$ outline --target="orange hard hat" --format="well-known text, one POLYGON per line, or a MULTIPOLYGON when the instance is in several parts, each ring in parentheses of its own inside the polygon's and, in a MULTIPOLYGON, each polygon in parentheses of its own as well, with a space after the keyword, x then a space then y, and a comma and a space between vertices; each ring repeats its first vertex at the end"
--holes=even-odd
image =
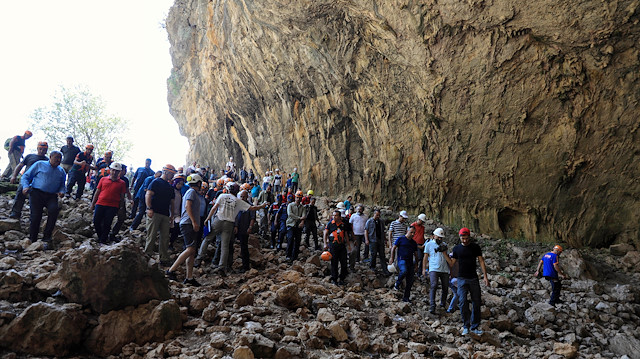
POLYGON ((87 144, 86 147, 86 149, 90 149, 93 150, 94 148, 95 147, 91 144, 87 144))
POLYGON ((300 190, 298 190, 295 194, 296 197, 302 197, 304 196, 302 191, 300 190))
POLYGON ((32 132, 28 130, 24 132, 24 135, 26 135, 30 137, 32 136, 32 132))
POLYGON ((226 183, 232 182, 233 180, 232 178, 228 177, 223 181, 226 183))
POLYGON ((37 147, 41 147, 48 148, 48 143, 45 141, 40 141, 39 143, 38 141, 37 147))
POLYGON ((326 261, 330 261, 332 258, 332 256, 330 252, 328 251, 324 251, 320 256, 322 260, 326 261))
POLYGON ((205 189, 209 188, 209 183, 205 181, 203 181, 201 185, 201 188, 205 189))
POLYGON ((177 173, 177 172, 176 168, 172 165, 170 164, 166 164, 162 169, 172 173, 177 173))
POLYGON ((224 179, 220 178, 219 178, 216 183, 217 183, 218 186, 222 187, 224 184, 224 179))
POLYGON ((563 250, 563 248, 559 245, 555 245, 553 249, 555 250, 559 250, 559 252, 562 252, 563 250))

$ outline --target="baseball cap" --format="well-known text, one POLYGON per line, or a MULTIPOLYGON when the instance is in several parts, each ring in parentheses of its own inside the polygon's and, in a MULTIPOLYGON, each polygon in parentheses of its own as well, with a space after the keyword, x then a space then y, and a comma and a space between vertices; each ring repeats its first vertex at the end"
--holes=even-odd
POLYGON ((465 235, 470 235, 470 230, 468 228, 464 227, 465 228, 460 229, 459 234, 460 236, 465 235))

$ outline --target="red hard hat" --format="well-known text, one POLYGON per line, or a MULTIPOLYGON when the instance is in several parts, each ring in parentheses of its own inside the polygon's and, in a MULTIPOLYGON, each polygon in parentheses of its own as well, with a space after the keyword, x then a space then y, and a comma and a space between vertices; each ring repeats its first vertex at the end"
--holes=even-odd
POLYGON ((332 258, 332 256, 330 252, 328 251, 324 251, 320 256, 322 260, 326 261, 330 261, 332 258))

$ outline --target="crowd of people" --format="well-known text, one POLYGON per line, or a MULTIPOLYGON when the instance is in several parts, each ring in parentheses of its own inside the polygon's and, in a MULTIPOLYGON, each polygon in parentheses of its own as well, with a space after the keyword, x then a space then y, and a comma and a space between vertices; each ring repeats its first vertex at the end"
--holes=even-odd
MULTIPOLYGON (((5 142, 10 162, 1 179, 15 183, 22 171, 10 217, 19 219, 26 199, 30 202, 29 237, 33 243, 38 240, 41 221, 46 208, 47 219, 42 238, 44 250, 54 249, 52 235, 60 209, 59 198, 82 200, 86 182, 93 188, 90 199, 97 244, 106 244, 120 240, 119 234, 126 220, 132 220, 128 231, 135 232, 145 219, 144 252, 165 267, 168 279, 177 280, 180 266, 185 265, 183 284, 201 286, 194 276, 194 269, 210 260, 212 272, 224 276, 232 274, 234 243, 238 241, 242 266, 239 272, 247 272, 252 266, 248 244, 250 234, 257 234, 265 247, 284 252, 289 263, 296 261, 300 255, 303 235, 305 247, 311 251, 322 252, 321 258, 330 262, 331 274, 330 281, 337 285, 343 285, 357 263, 367 263, 370 269, 383 276, 397 275, 393 289, 402 292, 402 301, 411 302, 411 291, 416 277, 428 280, 430 287, 428 301, 431 314, 436 314, 438 306, 450 314, 460 308, 463 325, 462 334, 482 334, 480 327, 481 288, 476 269, 479 263, 484 284, 490 285, 481 246, 472 239, 470 230, 464 227, 457 232, 461 242, 450 250, 445 240, 445 229, 437 228, 429 235, 425 228, 428 219, 425 214, 418 215, 415 222, 409 224, 407 211, 400 211, 397 218, 387 225, 382 218, 380 209, 373 207, 370 218, 361 204, 352 205, 352 196, 336 203, 326 224, 322 224, 313 190, 303 191, 297 167, 289 175, 278 168, 267 171, 260 182, 252 170, 238 169, 232 156, 220 172, 193 164, 181 167, 165 164, 160 171, 152 171, 150 158, 134 172, 121 163, 115 162, 112 150, 94 161, 93 145, 85 144, 84 151, 74 144, 73 136, 68 136, 66 145, 47 156, 48 144, 44 141, 38 142, 36 153, 24 156, 25 142, 32 134, 28 131, 5 142), (181 236, 184 241, 179 253, 173 261, 170 253, 181 236), (215 248, 213 258, 208 260, 210 243, 215 248), (318 229, 322 229, 322 243, 318 243, 318 229), (448 303, 448 289, 454 294, 448 303), (127 213, 127 202, 131 202, 131 209, 127 213), (435 296, 440 289, 439 303, 435 296)), ((558 262, 563 248, 557 245, 542 257, 534 276, 542 275, 550 281, 552 290, 550 305, 560 303, 561 279, 566 277, 558 262)))

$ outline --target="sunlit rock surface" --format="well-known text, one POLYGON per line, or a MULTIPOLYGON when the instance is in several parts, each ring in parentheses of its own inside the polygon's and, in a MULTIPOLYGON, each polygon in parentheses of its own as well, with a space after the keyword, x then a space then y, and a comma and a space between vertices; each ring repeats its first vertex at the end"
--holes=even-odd
POLYGON ((190 158, 218 168, 232 155, 239 164, 263 174, 266 169, 299 167, 302 186, 332 195, 354 193, 356 200, 419 210, 454 226, 468 226, 481 233, 534 240, 565 240, 574 245, 602 245, 631 240, 638 246, 639 180, 639 29, 638 0, 606 1, 507 1, 403 0, 391 1, 229 1, 177 0, 166 20, 174 66, 168 82, 168 97, 172 113, 191 144, 190 158))

